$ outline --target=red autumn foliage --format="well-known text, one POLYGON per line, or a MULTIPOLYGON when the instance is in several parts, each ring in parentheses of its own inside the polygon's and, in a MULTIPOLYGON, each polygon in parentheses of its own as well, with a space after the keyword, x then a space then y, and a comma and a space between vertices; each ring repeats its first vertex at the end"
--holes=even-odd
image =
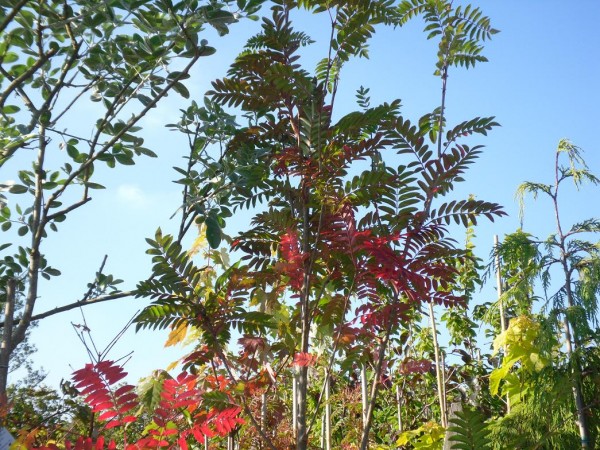
MULTIPOLYGON (((205 436, 224 436, 245 422, 240 416, 241 408, 235 405, 222 409, 208 408, 203 404, 202 392, 198 387, 198 376, 183 372, 178 377, 165 379, 162 386, 160 402, 153 412, 153 427, 148 428, 146 436, 131 443, 126 441, 119 447, 128 450, 136 450, 152 448, 173 448, 188 449, 188 438, 202 444, 205 436), (193 420, 183 420, 184 415, 193 420)), ((128 413, 139 406, 139 401, 132 385, 114 386, 127 375, 121 366, 112 361, 102 361, 95 364, 89 364, 72 375, 76 387, 94 412, 98 413, 97 420, 106 422, 105 429, 122 426, 137 420, 136 416, 128 413)), ((80 436, 75 442, 65 441, 66 450, 112 450, 118 447, 114 441, 107 442, 102 435, 95 440, 89 437, 80 436)), ((223 391, 230 382, 222 376, 223 379, 207 380, 210 386, 223 391)), ((54 444, 38 448, 42 450, 54 450, 59 448, 54 444)))
POLYGON ((278 265, 279 270, 285 275, 289 277, 289 286, 296 292, 300 291, 304 282, 304 262, 308 256, 301 251, 298 236, 295 231, 290 229, 282 235, 280 242, 281 261, 278 265))
POLYGON ((127 375, 123 368, 112 361, 107 360, 94 364, 86 364, 84 368, 74 372, 73 379, 77 388, 94 413, 98 413, 98 420, 106 422, 107 429, 133 422, 137 419, 128 413, 138 405, 137 396, 132 385, 125 385, 113 391, 112 386, 127 375))
POLYGON ((294 359, 292 365, 297 367, 301 367, 312 366, 316 363, 317 356, 309 353, 300 352, 295 354, 294 359))

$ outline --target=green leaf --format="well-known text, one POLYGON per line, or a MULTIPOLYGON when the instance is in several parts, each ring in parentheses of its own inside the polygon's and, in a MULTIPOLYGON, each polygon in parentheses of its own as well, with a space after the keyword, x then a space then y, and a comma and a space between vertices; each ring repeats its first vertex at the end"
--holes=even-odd
POLYGON ((20 109, 18 106, 14 105, 5 105, 2 110, 3 114, 14 114, 20 111, 20 109))
POLYGON ((12 63, 18 60, 18 54, 13 52, 8 52, 3 56, 2 61, 2 63, 6 64, 11 63, 12 63))
POLYGON ((190 93, 186 86, 182 83, 178 82, 173 85, 173 90, 180 94, 182 97, 186 98, 186 99, 190 97, 190 93))
POLYGON ((206 226, 206 237, 209 244, 211 248, 216 249, 218 248, 221 242, 222 236, 221 229, 217 219, 214 217, 210 216, 205 220, 206 226))
POLYGON ((508 374, 511 369, 522 357, 518 357, 511 360, 503 362, 502 366, 492 371, 489 377, 490 391, 492 395, 497 395, 499 390, 500 383, 508 374))
POLYGON ((101 185, 101 184, 90 182, 86 182, 85 185, 90 189, 105 189, 105 186, 101 185))
POLYGON ((28 188, 26 186, 20 185, 16 185, 16 184, 12 186, 11 186, 9 190, 10 193, 15 194, 22 194, 28 192, 28 188))
POLYGON ((67 154, 73 159, 78 162, 77 159, 80 153, 79 152, 76 147, 70 144, 67 144, 67 154))

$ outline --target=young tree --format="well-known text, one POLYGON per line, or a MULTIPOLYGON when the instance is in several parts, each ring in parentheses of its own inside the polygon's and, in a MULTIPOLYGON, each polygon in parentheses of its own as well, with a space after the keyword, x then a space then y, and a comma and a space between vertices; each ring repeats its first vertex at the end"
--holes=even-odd
MULTIPOLYGON (((203 28, 210 24, 223 35, 237 19, 226 3, 189 1, 118 0, 105 2, 82 0, 70 1, 0 1, 0 165, 4 174, 12 174, 14 181, 5 181, 0 196, 0 222, 5 244, 0 245, 0 295, 5 308, 2 348, 0 352, 0 394, 4 395, 11 356, 24 339, 32 322, 52 314, 85 305, 128 296, 132 292, 118 292, 115 286, 118 281, 100 271, 84 297, 54 310, 37 314, 40 276, 47 279, 61 274, 44 258, 44 243, 66 218, 91 200, 91 191, 102 187, 97 181, 93 170, 99 166, 133 165, 139 155, 156 156, 144 143, 139 125, 142 118, 169 93, 177 93, 188 98, 189 93, 183 82, 199 59, 216 51, 200 38, 203 28), (77 108, 89 99, 98 103, 103 112, 89 120, 72 120, 77 108), (22 309, 16 310, 17 299, 23 297, 22 309)), ((255 11, 259 2, 251 2, 247 12, 255 11)))
POLYGON ((558 289, 550 298, 554 306, 553 314, 562 316, 562 322, 565 346, 571 370, 577 423, 581 440, 581 448, 585 449, 594 447, 589 425, 589 415, 590 400, 584 399, 582 368, 587 358, 593 356, 598 334, 597 322, 600 263, 598 243, 586 238, 595 236, 600 230, 600 221, 594 217, 574 224, 567 230, 563 222, 560 206, 559 195, 565 182, 571 180, 578 189, 585 181, 596 185, 600 184, 600 179, 590 172, 583 158, 581 149, 569 141, 564 139, 559 142, 555 155, 553 183, 547 184, 532 182, 525 182, 518 188, 517 195, 522 205, 525 194, 532 194, 535 198, 542 193, 550 199, 556 230, 542 243, 545 250, 542 257, 541 276, 547 290, 550 286, 551 275, 554 267, 558 267, 559 276, 558 289), (568 165, 561 164, 561 159, 567 158, 568 165))
POLYGON ((191 136, 194 149, 188 168, 180 170, 187 194, 182 209, 189 219, 205 224, 208 243, 217 249, 224 237, 225 220, 240 209, 253 212, 252 226, 231 240, 232 249, 242 255, 241 260, 225 271, 212 289, 206 289, 188 256, 170 238, 159 234, 151 243, 156 276, 139 291, 156 299, 137 319, 139 327, 193 326, 201 331, 202 341, 189 363, 201 370, 217 358, 222 375, 241 390, 236 395, 252 425, 269 448, 276 447, 253 413, 253 395, 269 390, 274 378, 297 378, 296 415, 291 419, 296 449, 307 449, 332 368, 339 365, 344 372, 369 363, 372 375, 366 421, 360 447, 368 448, 371 422, 386 363, 389 342, 403 322, 412 320, 421 303, 456 304, 462 299, 450 290, 457 273, 455 263, 464 253, 454 248, 445 228, 451 222, 468 225, 482 215, 491 219, 503 213, 498 205, 474 199, 443 202, 482 149, 459 142, 463 136, 486 133, 496 124, 492 118, 475 118, 446 130, 444 114, 447 71, 453 65, 469 66, 482 59, 479 41, 495 32, 477 8, 454 8, 447 2, 414 2, 397 8, 388 2, 275 2, 271 18, 263 19, 263 32, 250 39, 225 78, 215 81, 205 108, 191 107, 178 127, 191 136), (431 37, 440 36, 440 58, 437 68, 443 84, 442 105, 415 125, 401 115, 398 100, 371 107, 367 88, 357 93, 359 109, 336 120, 336 96, 343 66, 352 57, 365 55, 375 25, 402 23, 417 13, 425 13, 431 37), (320 61, 314 75, 300 66, 300 49, 312 42, 308 35, 292 28, 291 15, 298 5, 315 12, 327 12, 332 30, 325 57, 320 61), (232 123, 213 104, 240 107, 249 122, 217 140, 223 143, 216 155, 206 151, 208 123, 225 120, 229 131, 232 123), (314 407, 309 401, 311 367, 323 360, 325 377, 314 407), (233 330, 240 332, 238 357, 230 347, 233 330), (321 353, 315 342, 330 338, 329 350, 321 353))

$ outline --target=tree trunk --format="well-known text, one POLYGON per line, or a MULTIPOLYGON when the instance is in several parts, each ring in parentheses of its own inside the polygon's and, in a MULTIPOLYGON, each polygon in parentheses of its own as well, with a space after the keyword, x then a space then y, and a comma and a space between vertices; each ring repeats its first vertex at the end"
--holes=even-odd
POLYGON ((308 367, 304 366, 300 368, 299 366, 297 388, 297 440, 296 438, 297 446, 296 444, 297 450, 306 450, 308 446, 307 411, 307 399, 308 377, 308 367))
POLYGON ((8 382, 9 363, 12 350, 12 339, 14 314, 16 295, 16 282, 13 278, 9 278, 6 283, 6 298, 4 312, 4 323, 2 339, 0 346, 0 406, 6 406, 6 390, 8 382))
POLYGON ((363 430, 361 441, 360 450, 367 450, 369 447, 369 434, 372 421, 373 410, 374 410, 378 392, 380 378, 384 360, 391 333, 391 323, 390 323, 380 347, 378 356, 374 370, 374 375, 366 415, 366 419, 363 430))
POLYGON ((293 367, 292 370, 292 427, 293 435, 294 439, 297 439, 298 433, 297 421, 298 413, 298 399, 297 374, 296 367, 293 367))
POLYGON ((397 408, 398 430, 399 433, 403 433, 402 409, 402 398, 399 385, 396 385, 396 392, 397 408))
POLYGON ((329 373, 326 373, 325 398, 325 413, 324 417, 325 419, 325 423, 324 432, 325 430, 324 449, 327 450, 331 450, 331 415, 330 392, 330 378, 329 373))
POLYGON ((574 354, 573 342, 568 319, 565 317, 563 324, 565 335, 566 346, 567 354, 571 362, 573 375, 572 379, 573 383, 572 389, 577 413, 576 418, 576 422, 579 430, 581 441, 581 448, 586 450, 590 448, 589 432, 585 415, 585 405, 582 393, 581 384, 581 372, 578 360, 574 354))
POLYGON ((368 401, 367 395, 368 389, 368 384, 367 375, 366 364, 364 364, 361 369, 361 387, 362 409, 362 415, 363 429, 365 426, 367 421, 368 401))
POLYGON ((446 404, 446 396, 444 370, 442 366, 442 359, 440 356, 440 350, 437 335, 436 321, 432 302, 429 302, 429 310, 433 343, 434 347, 434 354, 436 366, 436 375, 438 395, 440 410, 440 417, 441 425, 445 428, 447 427, 446 404))
MULTIPOLYGON (((495 263, 496 275, 497 291, 499 307, 500 321, 501 329, 501 333, 505 331, 507 327, 502 297, 503 293, 503 289, 501 271, 500 258, 498 252, 499 245, 498 236, 494 235, 495 263)), ((507 413, 510 413, 511 408, 510 403, 510 398, 507 393, 506 399, 507 413)), ((504 354, 506 352, 504 346, 504 354)))
MULTIPOLYGON (((451 450, 454 443, 455 442, 451 442, 452 436, 457 433, 447 430, 444 437, 443 450, 451 450)), ((456 402, 451 404, 449 411, 449 415, 448 420, 450 420, 456 417, 456 412, 462 411, 462 403, 456 402)))

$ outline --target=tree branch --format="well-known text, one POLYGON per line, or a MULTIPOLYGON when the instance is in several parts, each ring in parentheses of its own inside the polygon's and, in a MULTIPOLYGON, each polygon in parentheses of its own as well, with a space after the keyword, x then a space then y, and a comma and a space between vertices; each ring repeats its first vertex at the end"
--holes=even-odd
POLYGON ((4 92, 0 94, 0 108, 3 107, 6 100, 11 93, 24 83, 23 82, 31 76, 44 64, 57 53, 59 49, 58 47, 54 47, 49 50, 45 53, 28 69, 15 79, 9 84, 4 92))
POLYGON ((14 18, 26 4, 28 0, 20 0, 6 16, 4 19, 0 24, 0 32, 1 34, 12 21, 14 18))
MULTIPOLYGON (((135 289, 130 291, 123 291, 87 299, 83 299, 42 313, 34 315, 32 315, 29 321, 31 322, 43 319, 50 316, 71 310, 76 308, 90 305, 127 297, 136 295, 137 291, 135 289)), ((5 323, 4 321, 0 322, 0 327, 4 327, 5 323)), ((21 321, 16 321, 13 325, 18 325, 21 321)))

